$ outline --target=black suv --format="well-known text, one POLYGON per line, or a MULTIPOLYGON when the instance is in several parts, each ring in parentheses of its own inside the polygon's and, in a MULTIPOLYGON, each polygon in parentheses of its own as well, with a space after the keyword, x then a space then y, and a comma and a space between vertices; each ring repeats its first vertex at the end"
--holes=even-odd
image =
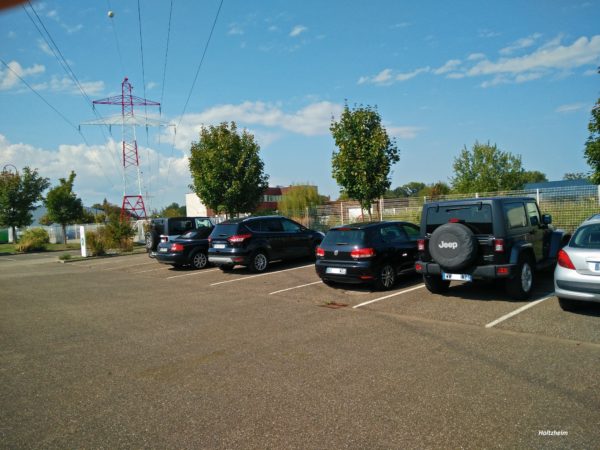
POLYGON ((416 263, 416 271, 423 274, 425 285, 432 293, 444 293, 452 280, 471 282, 478 279, 505 279, 508 294, 514 299, 525 299, 530 296, 534 281, 534 270, 552 266, 556 263, 558 251, 568 238, 562 230, 553 230, 550 226, 552 220, 551 215, 541 215, 535 199, 527 197, 497 197, 468 199, 427 203, 423 207, 421 221, 421 236, 425 237, 419 240, 419 259, 416 263))
POLYGON ((209 262, 220 267, 224 271, 231 271, 235 265, 247 266, 252 272, 264 272, 271 261, 304 257, 314 257, 316 248, 323 238, 323 234, 317 231, 311 230, 287 218, 279 216, 263 216, 229 220, 216 225, 209 238, 209 262))
POLYGON ((146 251, 154 258, 158 246, 162 236, 162 241, 167 242, 189 231, 205 227, 214 227, 211 219, 207 217, 172 217, 168 218, 156 218, 150 219, 146 227, 145 240, 146 251))
POLYGON ((316 252, 316 271, 319 277, 328 285, 332 282, 349 283, 370 283, 380 290, 390 289, 394 284, 398 275, 405 272, 414 273, 414 268, 417 252, 417 241, 420 235, 418 227, 412 223, 402 222, 371 222, 367 223, 357 223, 333 228, 329 230, 316 252))

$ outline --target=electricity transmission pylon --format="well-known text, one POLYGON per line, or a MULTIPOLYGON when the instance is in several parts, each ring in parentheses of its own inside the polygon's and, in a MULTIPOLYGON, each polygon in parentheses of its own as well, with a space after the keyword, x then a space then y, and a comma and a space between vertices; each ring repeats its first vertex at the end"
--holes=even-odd
MULTIPOLYGON (((122 155, 123 197, 121 211, 121 218, 130 217, 141 219, 146 219, 147 215, 142 192, 142 180, 140 168, 140 161, 136 137, 136 125, 140 124, 134 114, 134 106, 160 106, 160 103, 132 95, 132 87, 126 76, 122 83, 122 94, 98 100, 93 101, 94 105, 103 104, 121 106, 122 146, 122 155), (137 194, 132 194, 132 185, 137 187, 137 194)), ((162 122, 145 118, 143 124, 148 125, 166 125, 162 122)), ((93 124, 100 125, 115 124, 103 119, 98 121, 89 121, 84 124, 93 124)))

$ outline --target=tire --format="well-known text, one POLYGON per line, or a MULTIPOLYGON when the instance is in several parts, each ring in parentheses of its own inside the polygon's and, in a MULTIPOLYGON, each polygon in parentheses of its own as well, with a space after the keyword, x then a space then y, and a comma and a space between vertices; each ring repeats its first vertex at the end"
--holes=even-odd
POLYGON ((443 294, 447 292, 449 288, 450 284, 450 280, 444 280, 439 276, 423 275, 423 280, 426 287, 431 293, 438 294, 443 294))
POLYGON ((268 255, 262 250, 258 250, 253 253, 250 258, 250 262, 249 267, 250 271, 254 273, 261 273, 266 271, 269 265, 268 255))
POLYGON ((575 311, 581 306, 581 302, 575 300, 564 298, 559 297, 558 300, 560 306, 562 310, 567 311, 575 311))
POLYGON ((472 231, 465 225, 458 223, 447 223, 435 229, 431 236, 429 243, 429 251, 433 259, 437 263, 448 272, 454 272, 459 271, 474 262, 477 256, 479 244, 472 231))
POLYGON ((396 273, 394 268, 391 264, 385 263, 379 270, 375 286, 377 290, 387 290, 391 289, 394 285, 396 281, 396 273))
POLYGON ((145 246, 147 253, 151 253, 152 251, 156 250, 157 241, 156 237, 153 233, 149 232, 145 234, 145 246))
POLYGON ((221 265, 219 267, 222 272, 231 272, 233 270, 234 266, 232 265, 221 265))
POLYGON ((205 268, 208 264, 208 258, 205 252, 201 251, 196 251, 198 252, 193 253, 190 257, 191 264, 194 269, 201 269, 205 268))
POLYGON ((534 272, 530 257, 526 255, 522 255, 519 259, 519 263, 517 264, 515 276, 506 280, 506 290, 510 297, 515 300, 525 300, 530 297, 533 289, 534 281, 534 272))

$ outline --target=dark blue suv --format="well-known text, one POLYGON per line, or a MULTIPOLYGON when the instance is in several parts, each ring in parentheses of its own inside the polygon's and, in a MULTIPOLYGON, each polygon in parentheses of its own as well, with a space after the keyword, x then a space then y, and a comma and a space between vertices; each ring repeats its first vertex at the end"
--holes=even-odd
POLYGON ((231 271, 235 265, 247 266, 252 272, 262 272, 266 271, 271 261, 291 259, 305 257, 314 257, 315 250, 323 238, 323 233, 309 229, 300 224, 282 216, 263 216, 229 220, 216 225, 209 238, 209 244, 208 255, 210 263, 219 266, 222 271, 231 271))
POLYGON ((419 229, 417 225, 406 222, 370 222, 351 224, 333 228, 329 230, 316 252, 316 271, 320 278, 327 284, 334 282, 355 284, 362 283, 369 283, 382 290, 389 289, 393 286, 399 274, 413 272, 417 253, 417 241, 419 237, 419 229))

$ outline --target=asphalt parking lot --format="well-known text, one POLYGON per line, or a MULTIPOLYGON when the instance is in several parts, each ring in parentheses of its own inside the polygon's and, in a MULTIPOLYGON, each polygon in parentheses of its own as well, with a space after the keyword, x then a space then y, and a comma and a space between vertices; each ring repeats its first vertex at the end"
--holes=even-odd
POLYGON ((600 440, 600 307, 592 306, 575 313, 562 312, 553 296, 551 275, 542 275, 531 302, 512 302, 497 285, 454 285, 446 298, 430 294, 417 276, 402 278, 394 290, 382 293, 363 288, 330 288, 320 282, 310 261, 274 264, 266 274, 254 275, 241 268, 226 274, 212 267, 201 271, 171 269, 141 254, 60 264, 55 255, 0 256, 0 375, 2 394, 0 438, 1 448, 451 448, 594 448, 600 440))

